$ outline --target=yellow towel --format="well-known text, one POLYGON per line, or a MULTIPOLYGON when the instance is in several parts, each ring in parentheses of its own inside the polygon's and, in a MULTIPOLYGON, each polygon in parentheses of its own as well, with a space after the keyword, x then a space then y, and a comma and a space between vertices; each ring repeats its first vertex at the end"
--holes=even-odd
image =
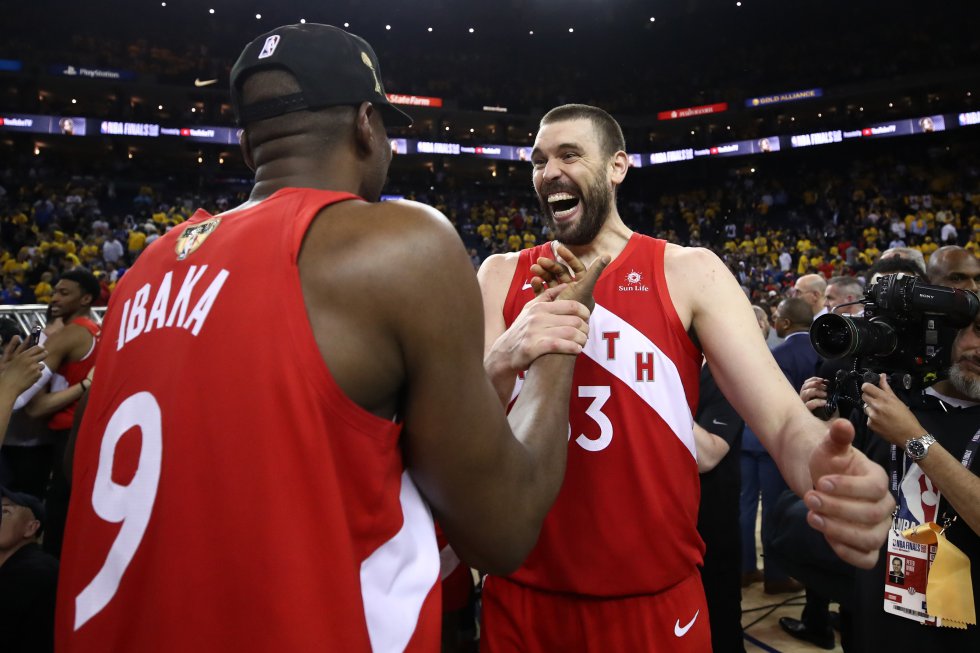
POLYGON ((903 537, 920 544, 937 545, 937 552, 928 574, 926 593, 927 610, 930 616, 941 618, 941 626, 964 629, 968 625, 976 625, 976 616, 969 558, 946 538, 942 533, 942 529, 937 523, 929 522, 903 532, 903 537))

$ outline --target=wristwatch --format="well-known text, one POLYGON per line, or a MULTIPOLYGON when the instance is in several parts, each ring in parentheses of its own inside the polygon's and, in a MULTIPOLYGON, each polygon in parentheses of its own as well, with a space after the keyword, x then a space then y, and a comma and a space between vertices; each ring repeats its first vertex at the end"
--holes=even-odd
POLYGON ((914 461, 919 461, 926 457, 929 447, 937 441, 931 434, 927 433, 920 437, 911 439, 906 442, 905 447, 906 454, 914 461))

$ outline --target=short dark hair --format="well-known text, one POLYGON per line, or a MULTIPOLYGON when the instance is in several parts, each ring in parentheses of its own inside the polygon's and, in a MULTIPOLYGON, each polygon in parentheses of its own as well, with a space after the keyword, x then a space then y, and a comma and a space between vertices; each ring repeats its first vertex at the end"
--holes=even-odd
POLYGON ((93 303, 100 298, 101 292, 101 287, 97 278, 90 272, 82 268, 76 268, 62 274, 58 280, 66 280, 76 282, 80 287, 83 294, 91 295, 93 303))
POLYGON ((618 151, 625 151, 626 145, 622 130, 617 121, 607 112, 597 107, 583 104, 566 104, 554 108, 547 112, 539 123, 543 125, 559 122, 583 119, 591 121, 599 137, 604 156, 610 157, 618 151))
POLYGON ((809 303, 801 298, 795 297, 785 299, 780 302, 778 310, 781 316, 789 321, 793 326, 809 327, 813 320, 813 310, 809 303))
MULTIPOLYGON (((335 143, 346 130, 351 130, 358 108, 347 104, 293 112, 252 122, 245 129, 254 155, 258 146, 281 139, 291 138, 285 149, 293 154, 300 148, 319 153, 325 145, 335 143)), ((241 95, 245 104, 250 104, 290 95, 301 90, 299 83, 291 73, 281 68, 271 68, 250 73, 243 81, 241 95)))

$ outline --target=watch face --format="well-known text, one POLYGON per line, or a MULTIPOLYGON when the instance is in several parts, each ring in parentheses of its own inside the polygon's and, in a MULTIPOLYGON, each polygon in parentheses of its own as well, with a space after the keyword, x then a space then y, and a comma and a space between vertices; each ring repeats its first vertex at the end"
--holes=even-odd
POLYGON ((907 450, 909 454, 913 459, 917 459, 925 455, 926 447, 918 440, 912 440, 907 443, 907 450))

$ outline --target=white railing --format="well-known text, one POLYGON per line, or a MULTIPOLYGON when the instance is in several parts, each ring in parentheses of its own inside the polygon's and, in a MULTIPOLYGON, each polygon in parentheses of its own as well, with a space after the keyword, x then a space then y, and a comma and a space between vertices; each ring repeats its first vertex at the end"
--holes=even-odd
MULTIPOLYGON (((29 333, 35 325, 39 325, 44 326, 46 322, 45 317, 48 306, 44 304, 32 304, 28 305, 0 305, 0 317, 7 317, 15 320, 25 333, 29 333)), ((96 322, 101 323, 106 307, 96 307, 91 311, 96 322)))

